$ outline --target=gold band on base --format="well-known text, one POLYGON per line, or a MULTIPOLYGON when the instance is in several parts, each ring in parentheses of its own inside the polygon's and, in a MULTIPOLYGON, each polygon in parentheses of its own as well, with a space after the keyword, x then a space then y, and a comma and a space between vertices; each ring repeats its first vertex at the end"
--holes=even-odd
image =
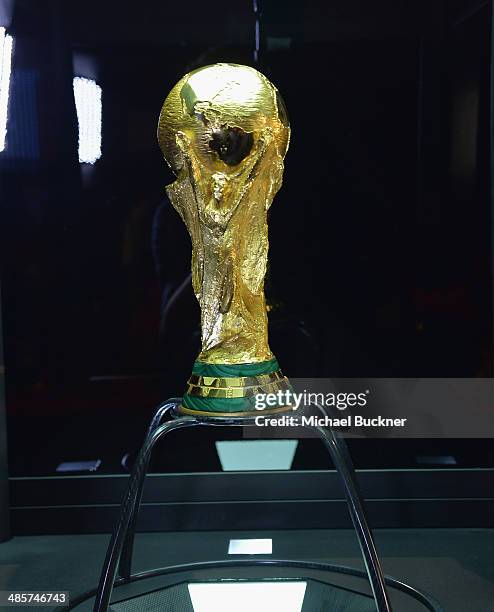
POLYGON ((240 377, 217 377, 196 375, 192 374, 187 383, 194 386, 220 388, 229 388, 257 386, 272 383, 280 380, 284 380, 285 378, 280 370, 270 373, 256 376, 240 377))
POLYGON ((188 383, 186 393, 191 396, 217 398, 234 398, 253 397, 258 394, 276 393, 278 391, 290 390, 290 385, 288 379, 284 378, 263 385, 231 387, 214 387, 198 386, 188 383))

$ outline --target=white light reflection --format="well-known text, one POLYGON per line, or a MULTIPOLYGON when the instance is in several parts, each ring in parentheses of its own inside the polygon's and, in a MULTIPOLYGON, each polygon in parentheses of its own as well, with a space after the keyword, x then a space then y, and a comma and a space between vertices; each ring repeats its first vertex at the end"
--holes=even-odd
POLYGON ((101 157, 102 125, 102 91, 100 86, 93 80, 80 77, 75 77, 73 81, 74 96, 77 114, 79 130, 79 162, 93 164, 101 157))
POLYGON ((279 582, 255 582, 193 583, 188 585, 189 592, 193 606, 195 612, 242 612, 297 612, 301 611, 307 583, 302 581, 287 582, 281 581, 279 582))
POLYGON ((7 34, 4 27, 0 27, 0 151, 5 150, 7 129, 8 109, 12 58, 13 40, 11 36, 7 34))

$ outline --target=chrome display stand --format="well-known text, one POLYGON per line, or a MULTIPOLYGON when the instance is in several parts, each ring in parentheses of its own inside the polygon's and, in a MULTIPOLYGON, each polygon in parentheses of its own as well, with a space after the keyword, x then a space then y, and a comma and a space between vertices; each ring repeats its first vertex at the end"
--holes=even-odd
MULTIPOLYGON (((107 612, 114 587, 150 576, 167 574, 189 568, 240 567, 269 565, 283 567, 318 568, 355 576, 368 578, 378 612, 391 612, 392 608, 387 590, 387 585, 411 596, 433 612, 441 612, 441 608, 432 598, 393 578, 384 576, 371 532, 367 520, 352 461, 345 440, 332 428, 314 427, 324 444, 343 483, 346 500, 365 564, 366 571, 321 563, 298 561, 282 561, 269 559, 204 562, 158 569, 132 575, 131 570, 134 539, 145 479, 153 449, 157 443, 173 430, 198 426, 237 426, 254 425, 254 417, 192 416, 179 414, 180 398, 174 398, 167 401, 158 408, 150 424, 145 441, 136 460, 121 508, 120 515, 109 544, 97 591, 87 593, 73 601, 71 607, 95 594, 94 612, 107 612)), ((316 406, 324 415, 324 409, 316 406)))

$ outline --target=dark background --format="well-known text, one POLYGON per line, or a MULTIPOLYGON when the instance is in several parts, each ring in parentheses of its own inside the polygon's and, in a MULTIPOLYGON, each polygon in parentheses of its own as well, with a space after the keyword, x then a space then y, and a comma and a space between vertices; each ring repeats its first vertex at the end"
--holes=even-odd
MULTIPOLYGON (((174 179, 161 158, 155 135, 160 107, 169 90, 186 71, 221 60, 256 66, 276 84, 286 102, 293 130, 283 186, 273 203, 270 221, 270 266, 266 289, 270 305, 270 341, 285 373, 294 377, 492 377, 492 276, 489 137, 490 121, 491 3, 473 0, 355 0, 282 2, 263 0, 256 15, 252 1, 187 2, 92 0, 77 2, 16 0, 8 30, 15 39, 6 150, 0 154, 1 188, 0 239, 10 465, 11 475, 53 474, 60 461, 102 458, 100 471, 119 472, 131 463, 154 406, 166 397, 180 395, 198 350, 199 311, 187 282, 172 303, 169 299, 189 274, 190 248, 186 230, 164 196, 164 186, 174 179), (103 89, 102 156, 93 166, 77 162, 77 120, 71 83, 74 75, 95 79, 103 89), (254 55, 256 19, 261 30, 257 62, 254 55)), ((494 455, 490 441, 402 441, 352 441, 358 467, 408 467, 425 455, 440 465, 442 455, 453 456, 457 466, 493 465, 494 455)), ((158 458, 154 469, 179 470, 219 469, 211 439, 239 436, 239 431, 181 433, 172 444, 166 467, 158 458)), ((315 440, 301 443, 293 466, 303 469, 325 467, 324 453, 315 440)))

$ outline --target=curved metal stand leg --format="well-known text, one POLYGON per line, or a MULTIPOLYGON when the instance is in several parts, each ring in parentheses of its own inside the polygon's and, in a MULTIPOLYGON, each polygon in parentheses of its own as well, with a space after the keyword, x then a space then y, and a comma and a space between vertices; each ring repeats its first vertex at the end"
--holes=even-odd
MULTIPOLYGON (((124 542, 118 568, 118 574, 127 582, 130 580, 134 542, 138 513, 142 498, 144 483, 144 478, 147 471, 149 460, 143 469, 144 476, 140 481, 131 514, 129 525, 124 542)), ((154 414, 148 429, 144 443, 144 446, 165 417, 169 410, 177 405, 181 401, 180 398, 171 398, 159 406, 154 414)))
POLYGON ((357 534, 367 573, 376 604, 378 612, 393 612, 386 588, 385 580, 371 531, 367 521, 362 498, 346 443, 335 431, 321 427, 315 427, 329 453, 338 472, 344 484, 345 494, 352 521, 357 534))
POLYGON ((133 512, 137 512, 136 502, 140 489, 142 492, 142 484, 146 474, 146 469, 154 446, 161 438, 172 430, 199 425, 199 421, 193 417, 187 417, 178 418, 159 426, 147 437, 136 461, 121 509, 120 515, 108 548, 99 583, 93 610, 95 612, 107 612, 115 580, 118 564, 133 512))
POLYGON ((176 406, 181 403, 181 398, 170 398, 158 406, 149 426, 147 431, 146 440, 151 434, 160 424, 167 412, 172 408, 176 406))

